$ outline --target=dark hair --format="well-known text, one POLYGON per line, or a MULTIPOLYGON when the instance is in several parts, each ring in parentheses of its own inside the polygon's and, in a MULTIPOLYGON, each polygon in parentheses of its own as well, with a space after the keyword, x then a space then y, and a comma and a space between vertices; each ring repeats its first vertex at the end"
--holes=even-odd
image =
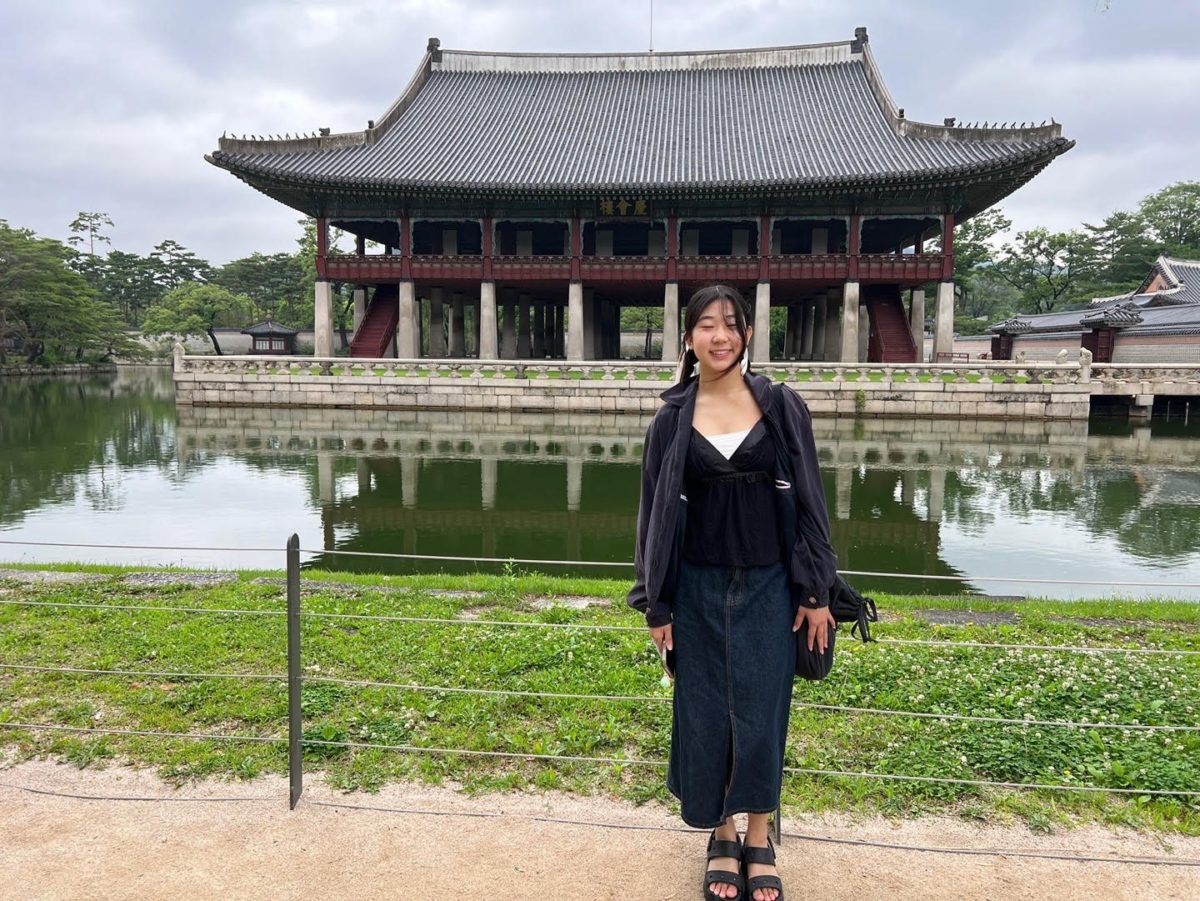
POLYGON ((685 339, 685 349, 681 351, 679 366, 677 372, 677 381, 682 382, 688 379, 697 362, 697 357, 694 351, 687 347, 687 340, 707 307, 715 301, 730 301, 734 311, 735 327, 741 339, 741 351, 736 359, 718 377, 723 377, 738 368, 748 353, 748 330, 746 301, 736 289, 730 286, 718 284, 699 289, 692 295, 685 310, 683 332, 685 339))

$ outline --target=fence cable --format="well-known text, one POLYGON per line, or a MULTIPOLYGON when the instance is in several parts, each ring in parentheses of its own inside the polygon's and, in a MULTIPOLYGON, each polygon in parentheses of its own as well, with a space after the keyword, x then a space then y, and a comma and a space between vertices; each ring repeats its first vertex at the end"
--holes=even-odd
MULTIPOLYGON (((1141 789, 1015 782, 875 773, 864 771, 845 771, 798 767, 784 767, 783 772, 798 775, 805 775, 970 785, 1002 788, 1059 791, 1076 791, 1140 795, 1200 797, 1200 790, 1141 789)), ((559 755, 529 752, 510 752, 445 748, 429 746, 396 745, 361 742, 314 740, 305 739, 306 745, 403 752, 534 760, 551 762, 592 763, 622 766, 627 765, 666 767, 668 761, 657 759, 597 757, 573 755, 559 755)))
MULTIPOLYGON (((1200 589, 1200 582, 1160 582, 1064 579, 975 575, 949 575, 846 570, 839 570, 839 575, 933 581, 1006 583, 1019 584, 1076 585, 1094 587, 1183 588, 1200 589)), ((298 551, 304 554, 450 562, 597 567, 633 567, 633 561, 601 561, 500 557, 408 554, 396 553, 357 551, 335 548, 310 549, 303 548, 298 551)), ((73 543, 0 539, 0 545, 110 549, 270 553, 281 552, 279 547, 222 547, 159 545, 127 545, 77 542, 73 543)))
MULTIPOLYGON (((644 626, 622 626, 591 623, 469 619, 305 611, 301 613, 303 619, 349 620, 441 625, 560 629, 583 631, 636 633, 645 634, 644 626)), ((940 640, 898 639, 880 638, 871 643, 885 645, 998 650, 1022 650, 1092 654, 1126 654, 1159 655, 1183 657, 1200 656, 1200 650, 1148 648, 1103 647, 1013 644, 940 640)), ((285 610, 256 610, 241 608, 216 608, 50 602, 0 598, 0 605, 56 607, 60 608, 213 614, 286 616, 285 610)))
POLYGON ((286 610, 259 610, 243 608, 219 608, 118 604, 100 604, 40 601, 0 598, 0 605, 65 608, 92 610, 104 610, 209 614, 242 615, 286 616, 286 610))
POLYGON ((277 737, 199 733, 180 733, 139 730, 129 730, 94 727, 76 727, 56 724, 30 723, 0 720, 0 729, 54 730, 81 733, 147 737, 177 738, 203 740, 238 741, 257 743, 287 743, 287 737, 277 737))
POLYGON ((95 669, 72 667, 56 667, 35 665, 0 663, 0 669, 52 673, 166 678, 187 679, 211 679, 226 678, 238 680, 284 681, 288 678, 286 674, 246 674, 226 672, 184 672, 95 669))
MULTIPOLYGON (((1185 725, 1049 720, 1026 718, 1012 718, 826 704, 793 701, 794 708, 840 713, 905 717, 957 722, 974 722, 1004 725, 1153 732, 1200 732, 1200 726, 1185 725)), ((582 701, 665 704, 673 700, 668 696, 638 695, 607 695, 583 693, 567 693, 512 689, 497 689, 428 685, 324 676, 304 676, 304 683, 323 683, 359 687, 382 688, 425 693, 582 701)), ((115 670, 0 663, 0 669, 49 673, 190 679, 228 678, 240 680, 285 681, 286 674, 256 674, 115 670)))
MULTIPOLYGON (((1156 732, 1200 732, 1200 726, 1164 724, 1159 725, 1010 718, 823 704, 793 700, 793 707, 828 712, 922 718, 935 720, 977 722, 1004 725, 1035 726, 1092 729, 1105 729, 1156 732)), ((633 695, 604 695, 580 693, 564 693, 523 690, 438 686, 322 676, 305 676, 303 681, 362 687, 385 688, 416 692, 565 700, 647 703, 672 703, 671 696, 633 695)))

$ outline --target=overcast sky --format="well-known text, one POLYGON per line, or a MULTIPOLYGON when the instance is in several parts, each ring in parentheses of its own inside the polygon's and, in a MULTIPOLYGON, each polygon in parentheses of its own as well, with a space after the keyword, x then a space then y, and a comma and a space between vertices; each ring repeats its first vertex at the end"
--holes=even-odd
MULTIPOLYGON (((357 130, 382 113, 407 84, 432 35, 446 48, 521 51, 641 52, 650 42, 650 0, 447 0, 203 0, 0 0, 0 82, 5 136, 0 154, 0 218, 62 240, 78 210, 104 211, 114 219, 113 247, 143 254, 164 238, 173 238, 216 264, 251 253, 294 249, 298 215, 203 161, 223 131, 257 134, 357 130)), ((850 40, 856 26, 865 25, 889 89, 909 118, 938 123, 951 114, 961 120, 1032 121, 1055 118, 1079 145, 1001 205, 1020 227, 1071 228, 1135 204, 1142 196, 1171 182, 1200 178, 1200 8, 1196 0, 1014 0, 1000 2, 850 2, 846 0, 655 0, 653 42, 655 50, 715 49, 850 40)))

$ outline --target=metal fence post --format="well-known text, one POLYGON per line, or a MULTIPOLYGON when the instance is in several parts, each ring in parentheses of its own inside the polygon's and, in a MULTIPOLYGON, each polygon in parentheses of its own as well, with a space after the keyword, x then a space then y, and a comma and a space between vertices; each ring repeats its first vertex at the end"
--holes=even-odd
POLYGON ((777 846, 781 845, 782 837, 782 810, 780 802, 775 811, 773 820, 774 844, 777 846))
POLYGON ((299 539, 296 533, 289 538, 286 547, 287 614, 288 687, 288 720, 289 752, 288 763, 290 788, 289 795, 289 809, 294 809, 300 798, 303 788, 300 642, 300 586, 299 539))

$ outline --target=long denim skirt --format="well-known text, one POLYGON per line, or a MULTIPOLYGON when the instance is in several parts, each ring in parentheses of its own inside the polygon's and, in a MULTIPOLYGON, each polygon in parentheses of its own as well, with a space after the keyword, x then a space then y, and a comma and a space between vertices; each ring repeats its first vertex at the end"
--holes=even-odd
POLYGON ((682 562, 673 614, 673 638, 676 672, 668 788, 680 801, 683 820, 695 828, 713 828, 733 813, 770 813, 778 807, 795 668, 795 636, 791 629, 794 615, 783 564, 752 567, 703 566, 682 562))

